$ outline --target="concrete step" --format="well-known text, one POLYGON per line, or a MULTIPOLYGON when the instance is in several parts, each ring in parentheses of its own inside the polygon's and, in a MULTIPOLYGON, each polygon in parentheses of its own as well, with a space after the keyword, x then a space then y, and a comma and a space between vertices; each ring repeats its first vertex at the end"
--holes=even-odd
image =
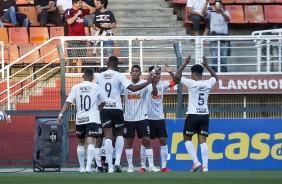
POLYGON ((154 16, 147 16, 133 17, 131 18, 123 16, 124 17, 115 17, 117 22, 117 23, 122 22, 144 22, 148 21, 153 22, 165 21, 169 21, 171 20, 175 21, 177 20, 177 16, 176 15, 168 14, 170 15, 154 16))
POLYGON ((178 36, 184 35, 182 36, 186 35, 186 30, 182 27, 174 27, 170 28, 145 28, 147 29, 141 28, 118 28, 114 30, 113 30, 115 35, 118 36, 140 36, 144 35, 149 36, 171 36, 180 35, 178 36))
POLYGON ((116 18, 117 17, 125 17, 129 18, 136 19, 139 17, 146 16, 146 17, 150 16, 154 17, 155 16, 172 15, 173 15, 173 9, 171 8, 163 8, 147 9, 137 8, 139 9, 128 9, 124 8, 122 9, 118 9, 114 11, 113 12, 116 18))
POLYGON ((110 5, 106 8, 114 12, 117 9, 121 9, 125 8, 130 9, 136 9, 134 10, 141 8, 146 9, 163 8, 169 8, 169 3, 164 1, 162 2, 155 1, 145 2, 140 1, 132 3, 128 3, 128 2, 123 1, 121 2, 113 4, 115 3, 108 4, 110 5))
POLYGON ((118 27, 121 28, 134 27, 135 28, 150 28, 148 27, 153 28, 153 27, 157 28, 161 28, 174 27, 181 27, 183 23, 175 21, 170 21, 154 22, 156 21, 152 22, 143 22, 138 21, 134 22, 122 22, 118 23, 118 27))

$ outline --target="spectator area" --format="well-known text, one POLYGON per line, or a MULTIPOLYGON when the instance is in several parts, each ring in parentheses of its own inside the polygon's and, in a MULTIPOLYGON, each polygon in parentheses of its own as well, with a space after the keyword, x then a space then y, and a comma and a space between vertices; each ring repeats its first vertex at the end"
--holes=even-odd
MULTIPOLYGON (((225 9, 229 11, 231 15, 231 24, 265 24, 282 23, 282 0, 222 0, 225 9)), ((174 5, 175 4, 182 5, 185 13, 184 14, 183 20, 184 26, 193 22, 189 20, 189 14, 187 6, 186 8, 187 0, 173 0, 174 5)), ((215 1, 216 0, 211 0, 209 1, 211 6, 212 7, 215 1)))

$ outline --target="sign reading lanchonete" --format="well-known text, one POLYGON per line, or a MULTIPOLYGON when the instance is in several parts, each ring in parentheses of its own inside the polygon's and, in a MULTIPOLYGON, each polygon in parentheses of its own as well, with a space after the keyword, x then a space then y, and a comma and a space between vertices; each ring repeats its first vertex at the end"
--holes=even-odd
MULTIPOLYGON (((210 124, 209 135, 207 139, 207 143, 209 148, 209 162, 208 164, 209 170, 236 170, 240 169, 245 170, 278 170, 282 169, 282 119, 210 119, 210 124)), ((170 155, 170 159, 167 164, 167 167, 173 170, 190 170, 193 164, 192 160, 185 147, 183 140, 183 133, 184 119, 167 119, 166 121, 168 133, 168 142, 167 140, 170 155)), ((195 147, 200 162, 202 162, 201 155, 201 150, 198 144, 197 135, 194 135, 192 141, 195 147)))
MULTIPOLYGON (((282 92, 282 75, 265 75, 249 76, 243 75, 245 76, 219 76, 219 79, 212 90, 211 89, 211 94, 281 94, 282 92)), ((175 87, 170 89, 166 91, 166 94, 172 94, 176 93, 177 87, 176 85, 175 87)), ((183 86, 183 93, 188 93, 187 88, 183 86)), ((172 79, 168 76, 163 77, 163 79, 169 80, 172 79)), ((184 76, 188 78, 190 77, 188 76, 184 76)))

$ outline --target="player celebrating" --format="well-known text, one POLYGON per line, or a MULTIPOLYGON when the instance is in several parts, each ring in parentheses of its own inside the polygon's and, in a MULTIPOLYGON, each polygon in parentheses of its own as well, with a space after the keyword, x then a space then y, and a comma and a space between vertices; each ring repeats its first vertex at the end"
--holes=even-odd
MULTIPOLYGON (((150 129, 150 138, 152 139, 159 138, 160 145, 161 151, 160 151, 162 162, 162 167, 161 172, 172 172, 166 166, 168 154, 168 149, 167 144, 166 142, 168 133, 167 133, 163 109, 163 95, 165 90, 175 85, 173 80, 169 81, 160 81, 161 69, 161 68, 156 66, 152 66, 148 69, 150 73, 155 67, 156 78, 157 79, 152 82, 152 85, 149 85, 148 88, 147 98, 148 100, 148 117, 150 129)), ((144 156, 144 148, 141 144, 140 154, 141 158, 141 167, 138 172, 146 172, 146 168, 144 156)), ((165 68, 165 70, 173 76, 174 75, 171 71, 168 65, 166 63, 165 68)))
POLYGON ((207 172, 208 170, 208 147, 206 143, 206 137, 208 136, 209 120, 208 99, 211 89, 215 84, 218 79, 215 73, 208 64, 205 56, 203 56, 203 60, 202 65, 196 64, 191 67, 191 75, 192 79, 188 79, 182 76, 182 71, 189 63, 192 56, 188 56, 185 60, 183 64, 177 71, 174 77, 174 81, 177 83, 181 82, 183 84, 188 87, 189 95, 188 115, 185 121, 184 129, 183 131, 185 146, 188 152, 191 156, 194 163, 192 167, 191 171, 196 171, 201 167, 201 163, 198 160, 195 149, 191 141, 193 135, 196 133, 198 134, 198 140, 201 148, 201 152, 203 164, 202 167, 202 171, 207 172), (207 69, 212 77, 207 80, 203 80, 202 74, 204 69, 203 66, 207 69))
MULTIPOLYGON (((94 77, 93 70, 89 69, 86 69, 83 76, 84 82, 77 84, 73 86, 69 95, 58 117, 58 122, 62 122, 62 118, 63 114, 68 108, 71 104, 75 102, 77 107, 76 122, 76 134, 78 142, 77 153, 80 166, 79 171, 81 173, 87 172, 92 173, 91 166, 96 150, 96 162, 101 161, 101 153, 99 159, 99 152, 101 152, 102 136, 102 130, 99 113, 99 110, 101 110, 105 104, 106 98, 103 92, 101 91, 100 86, 92 82, 94 77), (85 149, 84 151, 85 141, 85 137, 87 137, 88 148, 87 149, 87 164, 85 169, 84 161, 85 149), (96 143, 94 148, 95 139, 96 137, 96 143)), ((97 170, 103 171, 102 166, 97 170)))
POLYGON ((106 158, 109 166, 108 173, 113 173, 114 170, 112 161, 113 155, 113 144, 112 142, 113 138, 113 134, 112 129, 114 129, 116 136, 115 148, 116 150, 115 171, 117 172, 121 172, 120 161, 124 145, 124 140, 123 136, 124 128, 124 120, 121 100, 122 88, 128 89, 132 91, 137 91, 142 89, 148 85, 153 81, 153 77, 151 75, 147 81, 143 83, 138 85, 134 85, 121 73, 117 72, 118 68, 118 58, 115 56, 110 56, 107 65, 108 70, 101 73, 97 74, 96 78, 96 82, 100 87, 103 92, 107 95, 106 103, 103 110, 102 109, 100 113, 102 126, 105 137, 105 148, 106 158))
MULTIPOLYGON (((125 109, 124 117, 125 121, 125 138, 127 139, 127 143, 126 150, 125 148, 128 164, 128 172, 134 172, 133 162, 132 164, 133 151, 132 147, 135 135, 135 131, 136 129, 138 138, 142 138, 142 143, 149 162, 149 172, 160 172, 154 165, 153 158, 153 151, 150 142, 150 129, 147 114, 148 114, 147 109, 146 99, 149 85, 148 86, 136 92, 133 92, 127 89, 124 89, 125 109)), ((143 80, 140 80, 141 70, 140 65, 133 65, 130 73, 132 77, 131 81, 133 85, 138 85, 147 81, 143 80)))

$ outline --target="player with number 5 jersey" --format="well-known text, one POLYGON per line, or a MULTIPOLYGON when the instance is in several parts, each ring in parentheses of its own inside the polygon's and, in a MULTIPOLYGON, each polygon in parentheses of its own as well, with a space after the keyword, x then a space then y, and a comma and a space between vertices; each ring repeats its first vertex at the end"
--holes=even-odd
POLYGON ((189 98, 188 102, 189 102, 187 114, 183 131, 183 135, 186 148, 192 159, 194 163, 192 167, 191 171, 197 171, 202 165, 202 171, 207 172, 208 170, 208 147, 206 143, 206 138, 208 137, 209 121, 208 99, 210 91, 215 84, 218 79, 216 74, 211 68, 208 64, 207 60, 204 55, 202 65, 196 64, 191 67, 191 78, 193 79, 188 79, 182 76, 182 71, 189 63, 192 56, 188 56, 185 60, 182 66, 180 66, 173 78, 176 84, 180 82, 188 88, 189 98), (192 137, 196 132, 198 135, 198 140, 201 148, 201 152, 203 165, 199 162, 194 146, 191 141, 192 137), (204 70, 203 66, 207 69, 212 77, 208 80, 204 80, 202 75, 204 70))
POLYGON ((103 130, 105 137, 105 149, 106 157, 109 166, 108 173, 113 173, 114 171, 112 160, 113 154, 113 148, 112 144, 113 138, 113 130, 116 137, 115 147, 116 151, 116 159, 114 164, 116 172, 121 172, 120 161, 124 145, 124 140, 123 136, 124 128, 124 120, 122 108, 121 97, 122 92, 124 88, 128 89, 134 92, 142 89, 148 85, 153 81, 153 76, 150 76, 147 81, 141 84, 137 85, 132 84, 124 75, 118 72, 118 58, 115 56, 110 56, 107 65, 108 70, 105 71, 96 75, 96 82, 100 87, 103 92, 107 97, 106 102, 104 108, 100 113, 101 121, 103 130))

